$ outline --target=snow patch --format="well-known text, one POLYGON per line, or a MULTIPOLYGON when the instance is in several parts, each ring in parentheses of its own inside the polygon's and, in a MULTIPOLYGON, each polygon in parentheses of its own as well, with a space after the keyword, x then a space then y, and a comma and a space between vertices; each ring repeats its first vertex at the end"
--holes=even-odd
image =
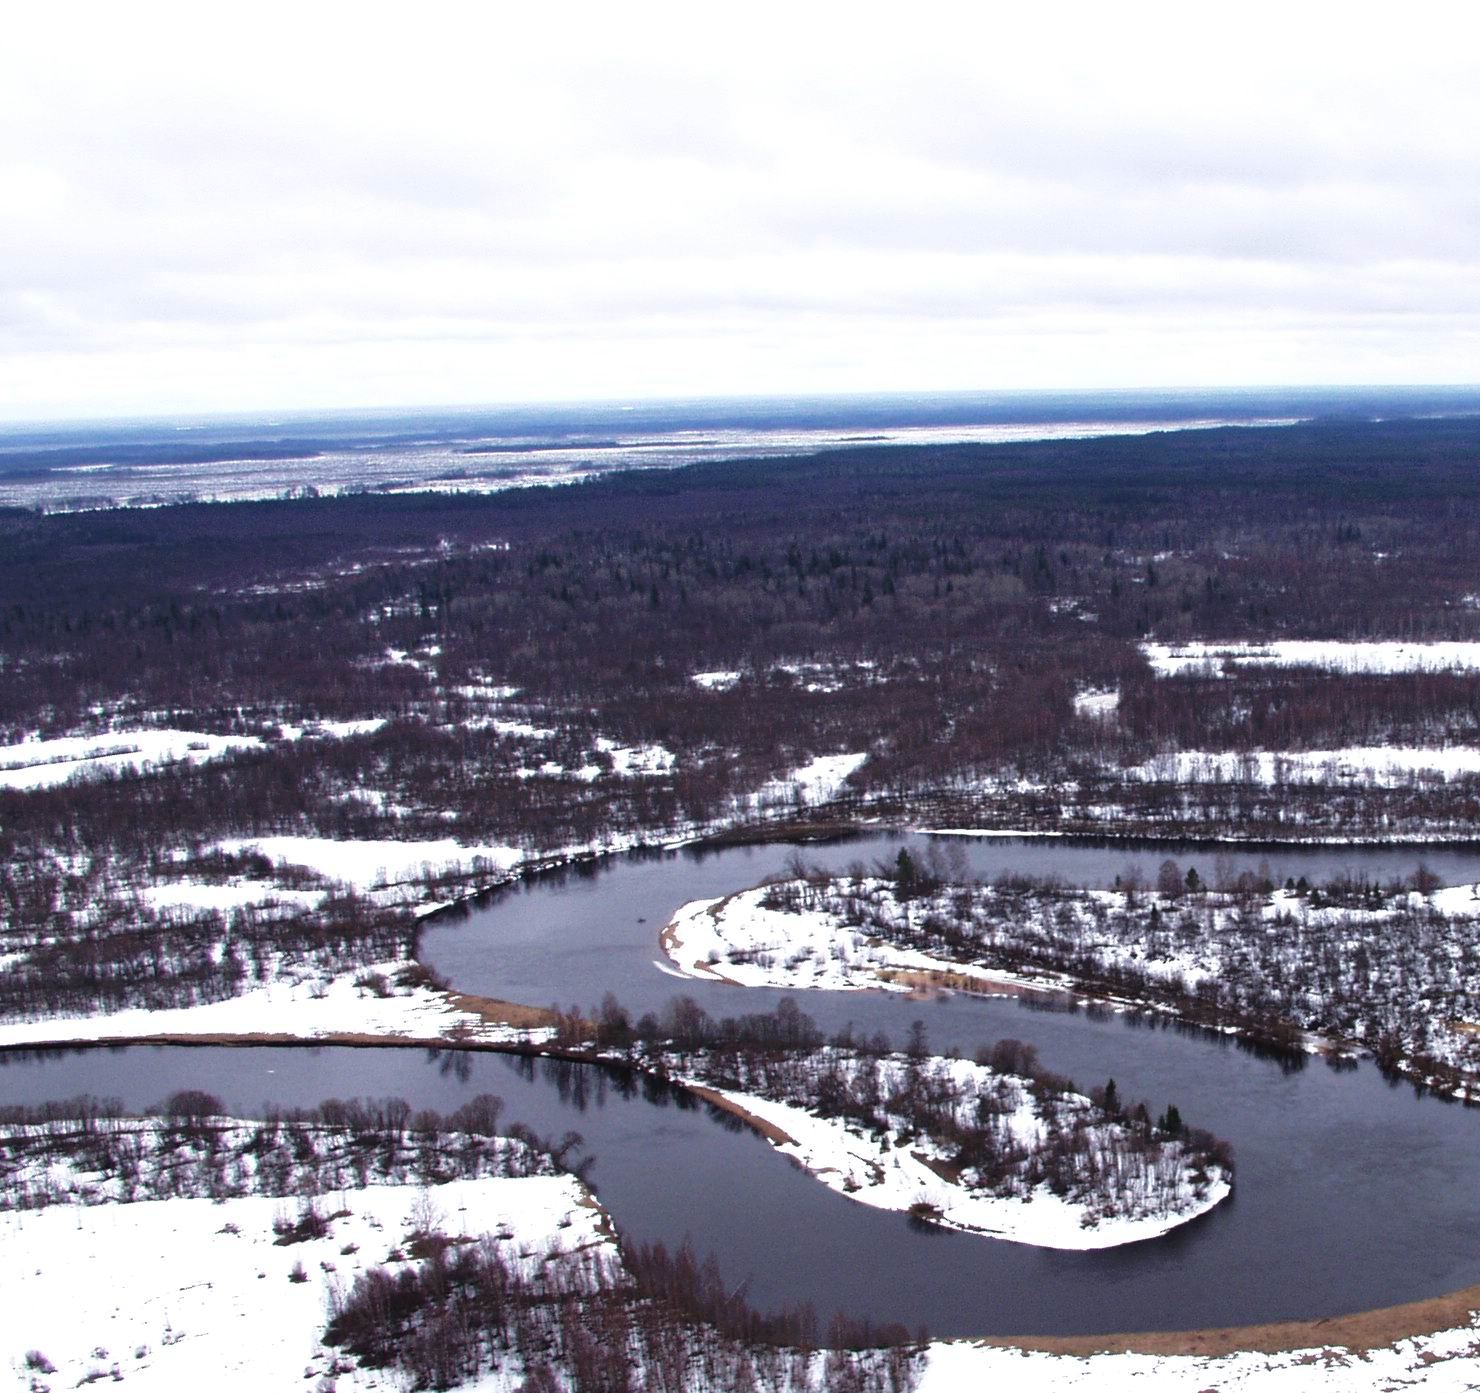
POLYGON ((263 742, 255 737, 218 735, 174 729, 147 729, 94 735, 29 740, 0 748, 0 789, 29 790, 56 787, 75 777, 90 778, 110 774, 136 773, 173 764, 193 764, 221 758, 243 749, 260 748, 263 742))
POLYGON ((716 670, 692 674, 690 680, 696 685, 707 690, 718 691, 730 690, 740 682, 743 674, 737 670, 716 670))
POLYGON ((554 1246, 567 1250, 611 1243, 578 1181, 565 1176, 458 1180, 434 1187, 376 1186, 347 1192, 320 1206, 335 1213, 327 1235, 281 1247, 273 1226, 288 1206, 278 1198, 188 1199, 88 1206, 59 1205, 39 1210, 0 1213, 0 1246, 8 1256, 0 1282, 6 1336, 0 1346, 8 1389, 65 1388, 122 1379, 145 1393, 201 1388, 247 1392, 292 1388, 385 1389, 396 1385, 383 1371, 336 1368, 338 1353, 321 1343, 332 1288, 348 1288, 360 1272, 385 1263, 391 1250, 406 1243, 428 1198, 449 1235, 499 1234, 507 1254, 537 1263, 554 1246), (56 1368, 43 1378, 25 1362, 33 1350, 56 1368))
POLYGON ((1181 644, 1143 643, 1141 649, 1157 676, 1166 677, 1189 672, 1217 676, 1225 665, 1307 667, 1339 672, 1385 674, 1433 671, 1480 672, 1480 642, 1464 641, 1424 642, 1375 641, 1278 640, 1260 644, 1244 642, 1223 643, 1191 642, 1181 644))
POLYGON ((130 1008, 110 1014, 73 1017, 54 1015, 41 1020, 0 1022, 0 1045, 15 1046, 128 1039, 157 1036, 275 1035, 307 1040, 346 1035, 370 1035, 431 1041, 542 1042, 553 1034, 549 1029, 526 1030, 485 1022, 473 1012, 457 1007, 446 993, 424 986, 398 986, 395 977, 410 965, 404 960, 369 965, 335 976, 306 966, 283 968, 278 979, 222 1001, 177 1008, 130 1008))
POLYGON ((522 854, 517 848, 504 845, 466 846, 450 838, 424 841, 373 840, 345 841, 317 837, 284 835, 224 840, 216 844, 220 850, 233 853, 255 851, 275 862, 304 867, 366 893, 415 881, 431 873, 496 873, 505 871, 519 860, 522 854))
POLYGON ((1118 688, 1112 689, 1091 689, 1078 693, 1074 698, 1074 710, 1076 715, 1082 718, 1107 722, 1115 719, 1120 701, 1120 693, 1118 688))
POLYGON ((1186 783, 1243 783, 1269 785, 1302 783, 1390 785, 1416 775, 1445 780, 1480 774, 1480 747, 1427 748, 1394 746, 1371 746, 1309 751, 1208 752, 1196 751, 1169 752, 1122 771, 1124 777, 1134 780, 1186 783))

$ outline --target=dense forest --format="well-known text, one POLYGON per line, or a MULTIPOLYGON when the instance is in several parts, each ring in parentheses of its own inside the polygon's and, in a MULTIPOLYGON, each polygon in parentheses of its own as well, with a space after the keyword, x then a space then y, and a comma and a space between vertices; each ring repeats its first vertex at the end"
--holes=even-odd
POLYGON ((34 742, 0 749, 0 951, 27 959, 7 1009, 28 1010, 51 989, 102 1005, 146 998, 183 1004, 237 990, 277 948, 331 966, 404 949, 415 929, 408 915, 328 895, 247 914, 165 915, 140 904, 139 889, 185 878, 222 880, 223 843, 276 834, 505 846, 527 859, 772 823, 869 817, 943 825, 1197 836, 1471 836, 1480 810, 1480 771, 1426 771, 1423 751, 1473 745, 1480 730, 1480 672, 1464 666, 1352 671, 1245 661, 1158 670, 1143 645, 1292 638, 1470 640, 1480 637, 1480 422, 1453 419, 1350 422, 992 446, 849 448, 802 459, 719 462, 490 495, 362 495, 49 515, 13 509, 0 515, 0 740, 34 742), (20 780, 28 760, 58 759, 36 737, 124 735, 152 728, 237 738, 220 757, 158 764, 145 776, 80 759, 74 778, 20 780), (1318 763, 1289 779, 1219 765, 1191 778, 1174 757, 1333 751, 1362 744, 1406 747, 1418 755, 1385 776, 1318 763), (153 999, 130 986, 162 936, 171 943, 168 981, 153 999), (833 786, 811 788, 795 774, 827 756, 847 761, 833 786))

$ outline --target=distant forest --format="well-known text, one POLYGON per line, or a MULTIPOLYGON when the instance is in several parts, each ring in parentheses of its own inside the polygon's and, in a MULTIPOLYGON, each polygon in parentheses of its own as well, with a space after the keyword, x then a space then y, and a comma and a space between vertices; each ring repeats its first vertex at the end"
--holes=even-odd
POLYGON ((868 752, 846 791, 852 805, 898 816, 922 810, 1018 825, 1092 825, 1109 800, 1133 826, 1166 832, 1288 823, 1340 829, 1467 825, 1480 811, 1473 780, 1342 793, 1124 782, 1118 771, 1168 750, 1325 749, 1355 743, 1431 744, 1480 739, 1480 674, 1360 675, 1249 666, 1230 676, 1155 677, 1136 643, 1201 638, 1480 638, 1480 419, 1448 419, 1224 429, 1031 444, 842 449, 803 459, 711 463, 489 495, 363 495, 53 515, 0 513, 0 739, 143 723, 264 734, 305 719, 390 718, 380 730, 345 740, 268 743, 222 763, 0 798, 0 843, 89 850, 291 829, 335 835, 496 839, 548 850, 606 834, 742 821, 746 793, 821 754, 868 752), (673 763, 609 778, 613 746, 663 747, 673 763), (1114 720, 1076 712, 1076 693, 1118 690, 1114 720), (705 688, 692 678, 708 671, 740 674, 705 688))

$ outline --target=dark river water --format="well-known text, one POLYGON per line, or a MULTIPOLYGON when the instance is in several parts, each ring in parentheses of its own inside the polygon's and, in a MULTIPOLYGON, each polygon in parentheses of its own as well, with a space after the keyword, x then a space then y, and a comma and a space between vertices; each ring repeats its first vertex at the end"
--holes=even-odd
MULTIPOLYGON (((1095 1253, 1066 1253, 914 1228, 905 1217, 861 1206, 811 1180, 747 1130, 679 1092, 597 1068, 465 1053, 343 1048, 121 1048, 0 1056, 0 1099, 36 1101, 89 1091, 144 1108, 180 1086, 205 1087, 242 1112, 351 1096, 398 1096, 445 1111, 476 1091, 502 1094, 510 1116, 550 1135, 579 1130, 596 1161, 590 1178, 622 1231, 637 1240, 694 1241, 763 1307, 803 1300, 950 1335, 1068 1333, 1187 1328, 1329 1315, 1417 1299, 1480 1281, 1480 1113, 1389 1084, 1369 1065, 1346 1069, 1260 1056, 1222 1038, 1128 1015, 1032 1009, 1016 1001, 951 998, 923 1004, 883 993, 804 993, 797 1001, 829 1031, 849 1022, 902 1039, 912 1019, 924 1019, 935 1049, 1013 1035, 1037 1043, 1046 1064, 1088 1087, 1114 1076, 1124 1097, 1176 1104, 1187 1118, 1232 1140, 1239 1165, 1233 1199, 1165 1238, 1095 1253)), ((783 993, 672 979, 659 968, 658 932, 680 903, 745 887, 782 868, 792 848, 759 847, 605 860, 589 873, 545 877, 427 926, 421 955, 464 989, 525 1002, 591 1005, 608 989, 638 1011, 688 992, 716 1015, 769 1008, 783 993)), ((1105 884, 1134 867, 1148 880, 1168 855, 1205 878, 1246 867, 1318 881, 1348 872, 1383 881, 1410 875, 1420 858, 1415 848, 1241 848, 1216 867, 1217 849, 991 839, 962 843, 975 870, 1055 873, 1071 884, 1105 884)), ((924 848, 923 838, 880 837, 804 850, 808 860, 839 868, 924 848)), ((1425 849, 1424 863, 1449 883, 1480 880, 1480 848, 1425 849)))

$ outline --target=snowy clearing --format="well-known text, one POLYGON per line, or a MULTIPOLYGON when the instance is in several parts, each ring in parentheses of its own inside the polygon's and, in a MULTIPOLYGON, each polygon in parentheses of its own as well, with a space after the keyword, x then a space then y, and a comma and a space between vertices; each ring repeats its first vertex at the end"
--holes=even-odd
POLYGON ((690 680, 696 685, 707 690, 724 691, 731 689, 740 682, 743 674, 737 670, 716 670, 691 674, 690 680))
POLYGON ((1165 678, 1190 671, 1216 676, 1225 665, 1307 667, 1340 672, 1384 674, 1430 671, 1480 671, 1480 642, 1460 641, 1435 642, 1291 640, 1278 640, 1260 644, 1243 642, 1222 643, 1192 642, 1180 644, 1142 643, 1141 650, 1157 675, 1165 678))
POLYGON ((1092 689, 1079 692, 1074 698, 1074 710, 1076 715, 1082 718, 1106 722, 1114 720, 1118 711, 1120 700, 1120 693, 1117 687, 1110 689, 1092 689))
POLYGON ((819 756, 779 778, 766 782, 755 796, 756 804, 763 808, 773 808, 787 804, 810 806, 826 802, 838 795, 849 777, 865 763, 869 757, 867 752, 819 756))
POLYGON ((450 838, 422 841, 373 840, 353 841, 315 837, 284 835, 219 841, 218 848, 228 852, 255 851, 277 863, 300 866, 366 893, 411 884, 430 874, 493 874, 508 870, 524 854, 516 848, 504 845, 466 846, 450 838))
POLYGON ((282 967, 278 979, 222 1001, 175 1008, 130 1008, 112 1013, 81 1016, 54 1015, 38 1020, 0 1022, 0 1046, 38 1046, 43 1044, 119 1040, 158 1036, 201 1037, 266 1035, 306 1040, 348 1036, 437 1041, 501 1043, 546 1041, 553 1032, 543 1028, 529 1030, 487 1021, 474 1011, 459 1007, 447 993, 426 986, 397 984, 397 976, 413 964, 392 960, 333 976, 308 967, 282 967))
MULTIPOLYGON (((22 1390, 70 1388, 100 1379, 168 1393, 187 1388, 239 1389, 246 1393, 285 1388, 400 1389, 402 1381, 392 1372, 354 1369, 321 1343, 332 1288, 349 1286, 359 1272, 394 1259, 431 1209, 450 1236, 499 1234, 509 1255, 537 1264, 550 1249, 611 1244, 583 1187, 570 1176, 452 1181, 428 1190, 410 1185, 376 1186, 336 1194, 321 1207, 336 1214, 325 1236, 282 1246, 274 1227, 289 1206, 276 1198, 192 1199, 52 1208, 0 1214, 0 1243, 7 1255, 0 1297, 6 1315, 0 1349, 7 1386, 22 1390)), ((518 1386, 489 1381, 483 1387, 518 1386)))
POLYGON ((279 730, 283 739, 293 741, 306 738, 343 739, 377 732, 387 724, 387 719, 383 717, 340 721, 319 721, 301 725, 280 725, 279 730))
POLYGON ((1186 783, 1243 783, 1271 785, 1299 783, 1339 784, 1366 783, 1382 786, 1403 782, 1415 775, 1445 780, 1480 774, 1480 747, 1429 748, 1393 746, 1367 746, 1326 750, 1233 752, 1178 751, 1159 755, 1145 763, 1121 771, 1123 777, 1135 780, 1186 783))
POLYGON ((95 735, 30 740, 0 748, 0 789, 33 790, 58 786, 75 777, 90 778, 110 774, 137 773, 155 767, 180 763, 196 763, 221 758, 241 749, 260 748, 263 743, 258 737, 216 735, 175 729, 147 729, 95 735))

